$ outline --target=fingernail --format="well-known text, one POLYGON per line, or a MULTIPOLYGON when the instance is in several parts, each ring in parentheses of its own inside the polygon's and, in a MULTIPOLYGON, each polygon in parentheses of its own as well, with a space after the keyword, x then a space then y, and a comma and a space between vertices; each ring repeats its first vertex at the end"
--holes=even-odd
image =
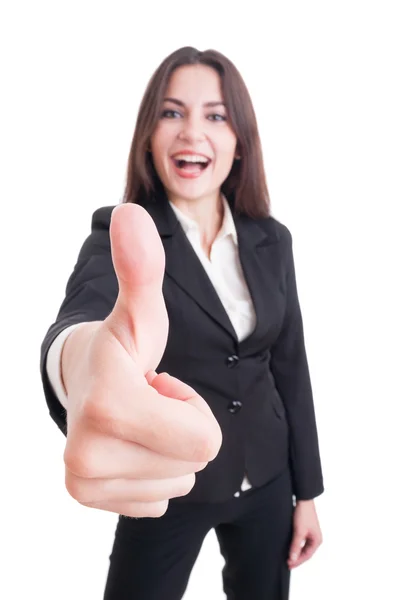
POLYGON ((293 555, 292 553, 290 557, 293 561, 297 560, 297 554, 293 553, 293 555))

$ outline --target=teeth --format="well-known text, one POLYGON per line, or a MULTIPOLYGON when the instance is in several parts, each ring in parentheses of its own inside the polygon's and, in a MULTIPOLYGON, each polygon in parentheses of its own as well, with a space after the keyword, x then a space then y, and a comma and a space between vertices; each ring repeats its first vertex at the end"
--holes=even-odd
POLYGON ((203 156, 199 155, 183 154, 178 154, 180 155, 175 155, 173 158, 176 160, 182 160, 186 162, 190 162, 195 163, 199 162, 202 163, 207 163, 208 159, 203 156))

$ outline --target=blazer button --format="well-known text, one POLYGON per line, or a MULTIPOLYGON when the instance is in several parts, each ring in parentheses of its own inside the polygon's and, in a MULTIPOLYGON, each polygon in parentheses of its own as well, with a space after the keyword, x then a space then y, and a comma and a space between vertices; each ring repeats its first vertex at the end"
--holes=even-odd
POLYGON ((232 368, 236 366, 237 365, 239 361, 239 357, 236 355, 231 355, 226 359, 226 363, 228 367, 228 368, 232 368))
POLYGON ((242 407, 242 403, 240 401, 234 400, 228 406, 228 411, 233 414, 239 412, 242 407))

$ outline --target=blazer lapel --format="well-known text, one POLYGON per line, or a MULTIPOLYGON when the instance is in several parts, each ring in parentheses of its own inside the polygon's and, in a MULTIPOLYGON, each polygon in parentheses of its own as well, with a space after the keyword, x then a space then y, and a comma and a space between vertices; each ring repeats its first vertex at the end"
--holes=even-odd
POLYGON ((156 201, 158 202, 144 204, 145 208, 153 218, 164 246, 166 259, 165 272, 181 288, 212 318, 217 322, 237 341, 237 335, 220 299, 208 276, 167 200, 156 201))
MULTIPOLYGON (((199 259, 186 236, 167 199, 157 197, 157 202, 149 202, 144 205, 156 224, 164 246, 166 259, 165 273, 170 277, 212 318, 217 322, 238 342, 237 335, 220 299, 199 259)), ((258 329, 261 323, 267 323, 266 290, 272 282, 267 278, 272 276, 273 269, 270 256, 266 248, 280 239, 271 222, 267 221, 267 227, 261 227, 252 219, 243 215, 234 215, 235 226, 237 231, 240 260, 247 284, 252 298, 256 313, 257 323, 255 330, 247 340, 251 338, 258 329)))
POLYGON ((235 227, 237 231, 240 261, 246 282, 248 286, 256 313, 256 326, 251 335, 244 339, 241 343, 243 345, 250 341, 253 336, 265 336, 270 323, 270 315, 267 306, 267 299, 275 284, 275 272, 278 267, 275 263, 274 254, 268 250, 272 245, 279 241, 279 236, 271 219, 264 220, 261 227, 255 220, 243 215, 234 216, 235 227))

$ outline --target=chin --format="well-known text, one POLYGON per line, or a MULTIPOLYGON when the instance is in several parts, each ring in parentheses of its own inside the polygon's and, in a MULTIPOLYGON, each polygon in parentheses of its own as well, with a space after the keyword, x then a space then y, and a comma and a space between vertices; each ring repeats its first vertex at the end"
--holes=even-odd
POLYGON ((219 192, 219 188, 213 189, 215 188, 205 189, 189 190, 181 188, 180 189, 174 188, 171 192, 172 196, 173 196, 190 201, 195 201, 213 194, 217 194, 219 192))
POLYGON ((175 196, 189 200, 194 200, 214 194, 220 193, 222 182, 203 185, 203 182, 188 181, 184 182, 177 182, 173 181, 171 185, 165 186, 167 192, 173 196, 175 196))

